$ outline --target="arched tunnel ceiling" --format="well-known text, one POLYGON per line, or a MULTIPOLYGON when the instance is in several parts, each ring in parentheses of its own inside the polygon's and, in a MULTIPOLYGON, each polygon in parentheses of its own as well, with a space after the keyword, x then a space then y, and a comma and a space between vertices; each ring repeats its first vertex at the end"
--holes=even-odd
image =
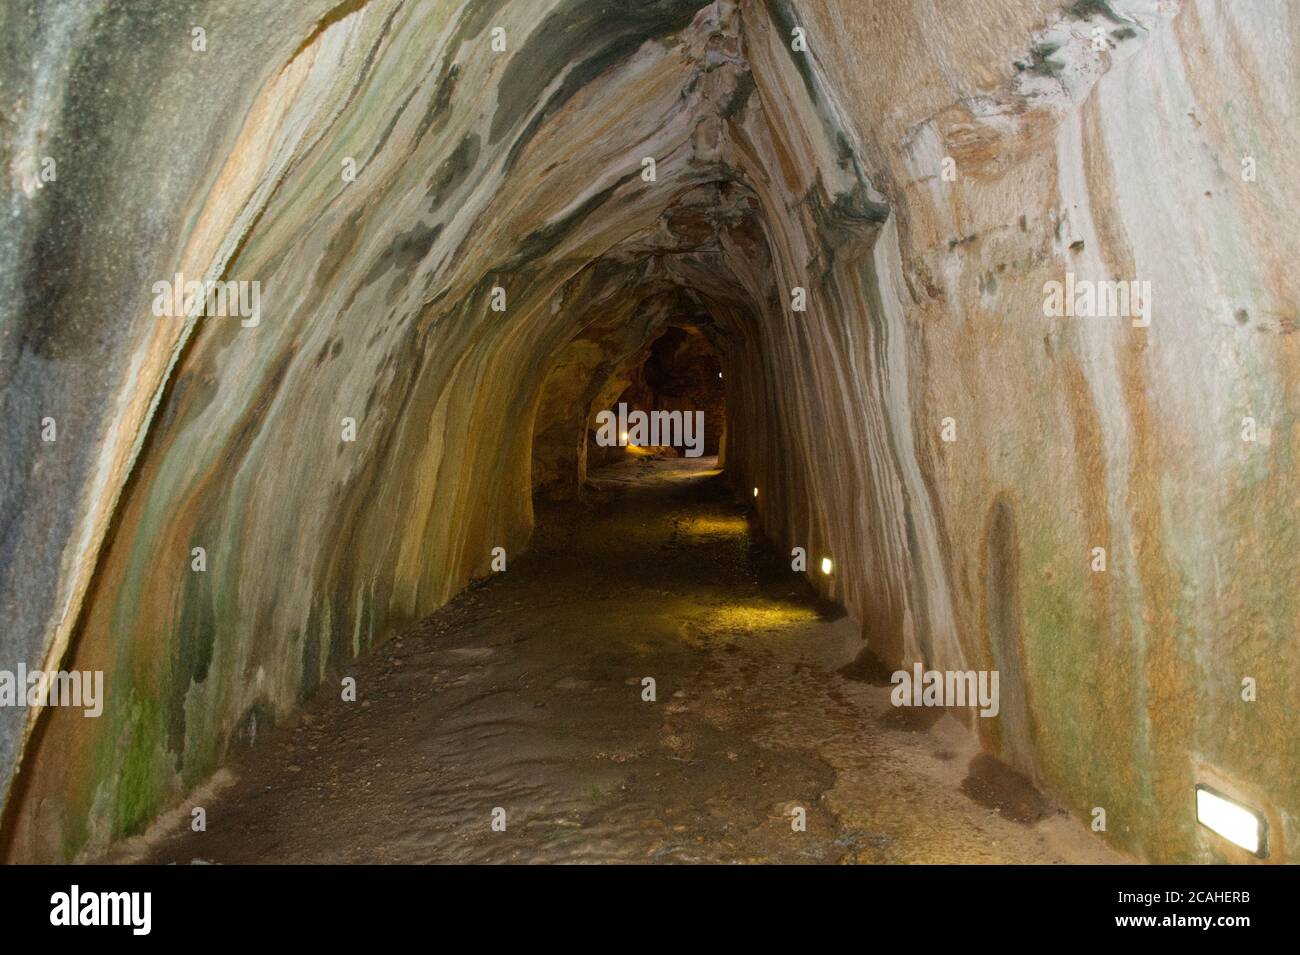
POLYGON ((974 667, 990 657, 990 554, 1020 553, 1017 638, 1033 700, 1034 747, 986 741, 1077 808, 1104 796, 1147 824, 1115 838, 1140 851, 1180 858, 1198 853, 1195 833, 1161 815, 1205 763, 1256 786, 1280 819, 1300 798, 1264 745, 1226 745, 1207 726, 1300 739, 1295 714, 1227 711, 1208 688, 1271 655, 1298 663, 1279 643, 1298 610, 1275 570, 1295 566, 1294 533, 1269 518, 1294 507, 1295 281, 1282 250, 1295 246, 1296 176, 1236 183, 1242 151, 1293 169, 1296 129, 1275 107, 1295 99, 1294 71, 1272 67, 1296 50, 1295 14, 1279 2, 970 0, 959 4, 672 0, 370 0, 152 5, 41 2, 36 16, 9 13, 1 77, 20 101, 3 119, 9 229, 0 241, 5 460, 0 515, 0 595, 6 659, 105 671, 114 690, 99 721, 10 709, 0 719, 8 855, 36 859, 94 856, 208 777, 257 720, 280 716, 342 664, 442 604, 486 568, 492 546, 524 548, 531 528, 532 438, 546 427, 548 374, 585 377, 574 402, 686 309, 718 348, 728 378, 728 471, 764 489, 763 529, 776 544, 836 554, 837 575, 818 584, 847 608, 882 658, 974 667), (1067 267, 1086 274, 1153 277, 1167 318, 1139 336, 1124 323, 1043 324, 1040 289, 1067 267), (176 276, 261 283, 259 321, 155 316, 155 282, 176 276), (1080 578, 1070 557, 1099 540, 1131 564, 1124 584, 1080 578), (1273 422, 1266 460, 1242 459, 1233 429, 1247 411, 1273 422), (1242 597, 1218 601, 1217 566, 1237 566, 1242 597), (43 187, 36 174, 46 153, 59 156, 59 186, 43 187), (1246 632, 1220 662, 1207 663, 1222 632, 1246 632), (57 419, 61 440, 45 447, 32 421, 57 419), (1213 113, 1227 99, 1249 118, 1236 127, 1213 113), (198 21, 211 41, 201 56, 187 42, 198 21), (194 546, 210 555, 206 574, 189 571, 194 546), (955 445, 937 437, 947 417, 960 428, 955 445))

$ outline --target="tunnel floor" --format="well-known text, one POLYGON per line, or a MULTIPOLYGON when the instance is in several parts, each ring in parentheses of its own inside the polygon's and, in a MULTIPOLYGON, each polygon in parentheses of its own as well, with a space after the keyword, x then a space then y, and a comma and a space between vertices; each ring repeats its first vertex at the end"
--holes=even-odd
POLYGON ((263 733, 211 783, 147 834, 120 847, 110 861, 189 862, 848 862, 868 863, 1123 862, 1080 824, 986 757, 953 715, 891 707, 888 688, 840 673, 860 648, 854 623, 819 600, 804 580, 759 540, 710 458, 695 462, 637 457, 595 476, 586 502, 541 509, 531 552, 354 666, 359 701, 342 703, 336 681, 280 728, 263 733), (206 832, 190 832, 191 806, 206 809, 206 832), (642 700, 644 677, 656 680, 656 702, 642 700), (792 831, 795 807, 806 809, 806 831, 792 831), (505 832, 491 828, 496 807, 505 809, 505 832))

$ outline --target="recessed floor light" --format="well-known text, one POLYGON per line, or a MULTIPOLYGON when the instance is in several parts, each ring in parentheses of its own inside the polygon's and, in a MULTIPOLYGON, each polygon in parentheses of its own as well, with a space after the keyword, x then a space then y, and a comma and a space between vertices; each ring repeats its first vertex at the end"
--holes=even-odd
POLYGON ((1228 841, 1262 858, 1266 856, 1266 823, 1260 814, 1199 783, 1196 787, 1196 810, 1198 822, 1228 841))

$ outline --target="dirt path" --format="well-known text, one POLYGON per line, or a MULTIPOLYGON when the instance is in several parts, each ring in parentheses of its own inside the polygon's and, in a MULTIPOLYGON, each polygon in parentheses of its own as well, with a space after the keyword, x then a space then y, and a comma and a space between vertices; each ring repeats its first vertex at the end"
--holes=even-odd
POLYGON ((979 759, 967 731, 951 716, 890 707, 887 690, 839 674, 860 646, 851 620, 819 607, 810 588, 756 540, 717 473, 695 463, 642 459, 607 473, 588 504, 543 512, 532 551, 354 667, 360 701, 344 704, 335 684, 304 709, 297 724, 267 733, 210 788, 116 856, 159 862, 521 862, 552 861, 1011 862, 1120 861, 1091 834, 989 761, 979 759), (190 805, 207 809, 207 832, 189 832, 190 805), (796 806, 806 810, 806 832, 791 831, 796 806), (642 701, 644 677, 656 680, 656 701, 642 701), (492 831, 494 808, 505 809, 506 831, 492 831))

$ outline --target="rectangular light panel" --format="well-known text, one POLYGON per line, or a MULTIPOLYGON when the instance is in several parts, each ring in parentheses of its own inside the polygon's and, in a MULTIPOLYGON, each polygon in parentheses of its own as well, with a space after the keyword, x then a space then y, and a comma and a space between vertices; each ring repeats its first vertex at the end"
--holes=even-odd
POLYGON ((1265 823, 1258 814, 1243 806, 1202 785, 1197 785, 1196 790, 1196 809, 1198 822, 1217 834, 1238 846, 1259 856, 1263 857, 1265 823))

